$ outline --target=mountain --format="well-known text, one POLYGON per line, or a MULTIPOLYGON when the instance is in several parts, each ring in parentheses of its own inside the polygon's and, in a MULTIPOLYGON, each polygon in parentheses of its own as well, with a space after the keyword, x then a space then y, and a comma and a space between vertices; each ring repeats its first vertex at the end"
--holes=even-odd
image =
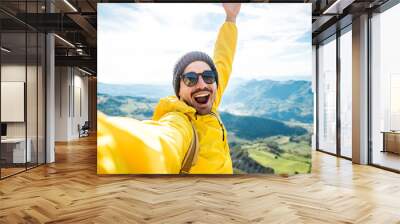
POLYGON ((270 119, 251 116, 240 116, 231 114, 223 111, 220 115, 223 122, 227 130, 235 134, 235 136, 248 140, 254 140, 259 138, 263 138, 278 135, 285 135, 290 136, 299 135, 303 135, 307 133, 306 129, 299 127, 293 127, 289 126, 282 122, 270 119))
MULTIPOLYGON (((278 135, 282 135, 293 136, 306 134, 307 130, 300 127, 291 127, 282 122, 270 119, 250 116, 238 116, 223 111, 220 115, 223 122, 228 131, 236 136, 243 139, 250 140, 278 135)), ((142 97, 122 96, 113 96, 105 94, 98 94, 98 109, 107 115, 116 116, 126 116, 141 120, 146 119, 151 119, 155 107, 158 101, 142 97)))
POLYGON ((269 80, 252 80, 243 83, 226 92, 221 103, 220 110, 239 115, 247 115, 274 119, 284 121, 294 121, 306 123, 313 123, 313 95, 310 81, 300 80, 279 81, 269 80))
POLYGON ((137 119, 151 119, 155 107, 158 102, 158 100, 151 99, 143 97, 123 96, 114 96, 102 93, 98 93, 97 98, 98 103, 97 104, 97 108, 104 113, 111 116, 122 116, 133 117, 137 119))
MULTIPOLYGON (((266 118, 275 120, 308 123, 313 123, 313 95, 310 81, 300 80, 279 81, 273 80, 257 80, 231 79, 222 100, 219 110, 232 114, 266 118)), ((158 85, 136 84, 132 85, 116 84, 107 84, 98 82, 98 93, 101 93, 113 96, 143 97, 147 99, 152 99, 156 101, 164 96, 174 95, 172 85, 158 85)))
POLYGON ((174 95, 172 84, 170 85, 158 85, 136 84, 107 84, 99 82, 98 85, 98 93, 101 93, 113 96, 125 96, 140 97, 144 97, 154 99, 158 99, 170 95, 174 95))

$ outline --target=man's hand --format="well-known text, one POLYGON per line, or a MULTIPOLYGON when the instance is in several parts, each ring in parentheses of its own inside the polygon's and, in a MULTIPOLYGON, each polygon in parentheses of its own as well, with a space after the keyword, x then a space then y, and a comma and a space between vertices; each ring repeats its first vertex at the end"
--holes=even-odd
POLYGON ((234 23, 236 22, 236 18, 240 10, 241 4, 242 3, 223 3, 223 6, 226 13, 226 21, 232 22, 234 23))

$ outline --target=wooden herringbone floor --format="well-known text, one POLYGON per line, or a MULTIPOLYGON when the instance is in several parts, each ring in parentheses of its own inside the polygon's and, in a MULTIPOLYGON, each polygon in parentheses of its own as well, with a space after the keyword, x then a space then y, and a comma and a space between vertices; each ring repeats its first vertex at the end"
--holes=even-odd
POLYGON ((368 166, 351 165, 351 162, 318 152, 313 153, 313 173, 309 175, 299 175, 290 177, 264 176, 244 176, 222 177, 199 176, 182 178, 178 177, 108 176, 96 176, 96 145, 95 138, 91 137, 83 140, 66 144, 58 144, 56 150, 56 163, 40 167, 4 180, 0 181, 0 223, 134 223, 307 223, 400 223, 400 175, 368 166))

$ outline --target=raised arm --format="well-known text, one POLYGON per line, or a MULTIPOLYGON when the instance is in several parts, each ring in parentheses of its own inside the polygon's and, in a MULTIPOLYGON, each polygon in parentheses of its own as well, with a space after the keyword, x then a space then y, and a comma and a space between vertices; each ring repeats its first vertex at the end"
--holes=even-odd
POLYGON ((219 105, 224 91, 227 86, 230 76, 232 70, 232 66, 236 49, 237 41, 237 35, 236 18, 240 10, 240 3, 222 3, 226 14, 226 18, 225 22, 220 29, 215 46, 214 51, 214 57, 213 59, 217 69, 218 73, 218 86, 217 95, 214 103, 214 107, 217 108, 219 105))
POLYGON ((223 7, 225 11, 226 15, 226 21, 236 23, 236 18, 239 13, 241 5, 240 3, 223 3, 223 7))
POLYGON ((142 122, 131 118, 123 118, 109 117, 99 112, 98 115, 98 125, 97 174, 179 174, 182 162, 193 135, 190 122, 185 116, 178 113, 170 113, 157 121, 146 121, 142 122))

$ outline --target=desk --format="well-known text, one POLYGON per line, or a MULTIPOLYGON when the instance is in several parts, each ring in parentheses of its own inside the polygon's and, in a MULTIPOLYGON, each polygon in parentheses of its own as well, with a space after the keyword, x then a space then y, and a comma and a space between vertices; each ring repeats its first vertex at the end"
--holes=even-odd
POLYGON ((32 143, 30 138, 26 138, 28 143, 26 149, 26 155, 25 152, 25 138, 4 138, 6 139, 1 139, 2 150, 2 157, 7 161, 5 162, 14 163, 20 163, 31 162, 31 145, 32 143), (11 145, 11 150, 10 148, 11 145))
POLYGON ((390 131, 386 131, 384 132, 380 132, 383 133, 383 151, 381 152, 390 152, 398 154, 400 154, 400 133, 399 131, 395 132, 390 131))

